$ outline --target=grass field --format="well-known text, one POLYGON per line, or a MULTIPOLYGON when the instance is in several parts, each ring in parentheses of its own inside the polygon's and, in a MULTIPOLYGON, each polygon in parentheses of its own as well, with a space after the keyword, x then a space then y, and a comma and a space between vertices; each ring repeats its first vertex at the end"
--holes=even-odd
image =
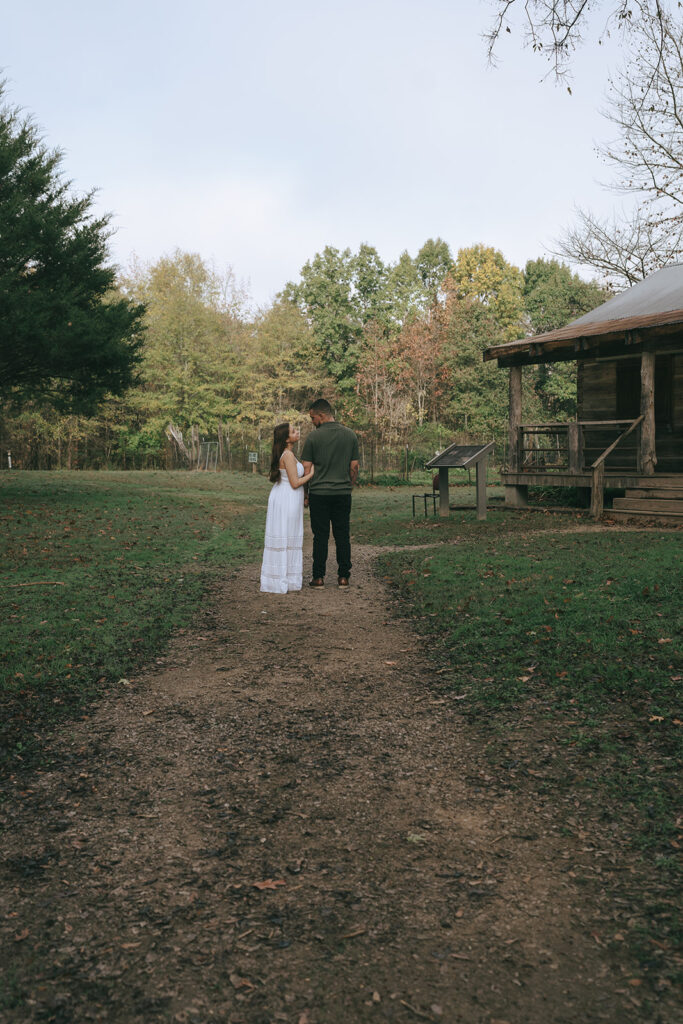
MULTIPOLYGON (((633 901, 644 924, 633 930, 643 964, 657 947, 675 942, 669 891, 681 842, 677 776, 681 730, 681 534, 675 530, 592 530, 586 513, 510 512, 494 506, 485 523, 477 522, 474 509, 453 511, 447 520, 412 515, 410 487, 364 487, 354 492, 353 541, 385 547, 376 569, 392 591, 400 614, 412 623, 434 655, 434 674, 423 684, 452 704, 485 752, 491 778, 567 808, 567 835, 579 828, 573 807, 590 808, 594 843, 612 844, 615 834, 650 865, 634 893, 621 886, 618 899, 633 901)), ((250 474, 135 473, 3 473, 0 479, 0 757, 10 769, 22 761, 40 763, 44 732, 61 721, 89 713, 89 702, 159 654, 174 629, 190 628, 213 581, 241 562, 260 558, 269 482, 250 474)), ((451 491, 452 503, 474 505, 474 488, 458 487, 451 491)))
MULTIPOLYGON (((485 524, 477 522, 474 510, 453 512, 447 520, 411 516, 410 489, 365 487, 354 495, 353 534, 355 542, 389 546, 420 546, 420 550, 386 553, 378 568, 441 662, 438 684, 467 693, 467 707, 505 728, 521 704, 562 726, 562 743, 594 757, 608 754, 619 771, 656 751, 661 771, 675 752, 680 731, 681 629, 680 534, 673 532, 556 532, 589 522, 585 514, 511 513, 495 507, 485 524), (630 742, 616 738, 627 729, 630 742)), ((259 558, 269 483, 262 477, 248 474, 128 473, 4 473, 0 479, 2 575, 0 582, 1 743, 5 757, 39 749, 41 731, 65 716, 80 713, 89 700, 161 651, 172 630, 189 626, 210 584, 233 565, 259 558)), ((473 488, 453 488, 450 500, 457 504, 475 504, 473 488)), ((653 793, 646 785, 636 802, 653 793)))
POLYGON ((21 757, 40 748, 40 731, 66 716, 75 714, 90 699, 157 653, 173 629, 190 625, 203 596, 216 574, 256 554, 261 544, 267 483, 259 477, 177 473, 35 473, 3 474, 0 478, 0 745, 4 757, 18 753, 21 757))

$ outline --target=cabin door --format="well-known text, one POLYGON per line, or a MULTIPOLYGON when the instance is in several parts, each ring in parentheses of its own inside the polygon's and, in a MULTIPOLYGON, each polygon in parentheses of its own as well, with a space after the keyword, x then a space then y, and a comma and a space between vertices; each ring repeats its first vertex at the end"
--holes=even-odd
MULTIPOLYGON (((618 419, 635 419, 640 415, 641 393, 641 367, 639 359, 617 360, 617 404, 616 414, 618 419)), ((657 428, 669 433, 673 428, 673 361, 671 356, 657 354, 655 364, 655 421, 657 428)))

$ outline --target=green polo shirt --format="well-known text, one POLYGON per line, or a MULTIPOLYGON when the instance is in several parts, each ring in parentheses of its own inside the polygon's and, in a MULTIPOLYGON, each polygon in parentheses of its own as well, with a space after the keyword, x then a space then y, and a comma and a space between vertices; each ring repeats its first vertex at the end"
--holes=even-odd
POLYGON ((350 462, 359 460, 358 440, 354 432, 336 421, 325 421, 307 436, 301 456, 302 462, 313 462, 315 473, 309 485, 310 491, 317 494, 336 494, 351 493, 350 462))

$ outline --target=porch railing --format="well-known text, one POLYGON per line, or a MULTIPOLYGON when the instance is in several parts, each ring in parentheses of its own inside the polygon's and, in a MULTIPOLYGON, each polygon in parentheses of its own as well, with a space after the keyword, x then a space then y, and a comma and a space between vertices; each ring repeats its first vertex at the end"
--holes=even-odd
POLYGON ((640 426, 643 420, 642 416, 634 420, 573 421, 568 423, 554 423, 523 425, 518 428, 517 461, 516 471, 533 474, 579 474, 591 472, 595 459, 601 459, 601 465, 611 472, 641 472, 640 426))
MULTIPOLYGON (((633 433, 639 429, 644 419, 644 414, 629 423, 626 429, 604 450, 592 464, 591 469, 591 513, 597 519, 602 515, 604 500, 605 468, 607 460, 621 443, 633 433)), ((638 444, 638 471, 640 471, 640 444, 638 444)))

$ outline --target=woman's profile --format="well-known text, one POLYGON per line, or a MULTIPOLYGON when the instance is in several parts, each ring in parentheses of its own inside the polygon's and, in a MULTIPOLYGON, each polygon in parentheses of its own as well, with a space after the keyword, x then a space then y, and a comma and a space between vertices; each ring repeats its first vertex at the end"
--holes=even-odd
POLYGON ((296 458, 292 450, 300 437, 300 431, 287 422, 275 426, 269 478, 273 484, 269 497, 265 531, 265 541, 259 589, 263 592, 282 594, 302 588, 304 484, 312 478, 314 470, 305 475, 303 466, 296 458))

